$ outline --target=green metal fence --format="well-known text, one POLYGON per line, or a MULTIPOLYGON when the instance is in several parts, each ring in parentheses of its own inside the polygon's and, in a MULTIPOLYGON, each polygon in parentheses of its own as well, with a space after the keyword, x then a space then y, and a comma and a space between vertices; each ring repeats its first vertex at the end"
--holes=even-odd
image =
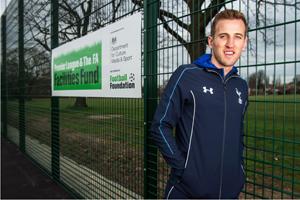
POLYGON ((166 164, 149 138, 149 130, 155 109, 162 92, 173 71, 181 64, 188 63, 209 50, 206 45, 206 37, 209 33, 211 20, 221 10, 228 8, 240 9, 246 16, 249 22, 249 44, 238 64, 241 76, 248 81, 250 101, 245 121, 245 150, 244 155, 247 180, 240 198, 300 198, 300 116, 299 112, 300 94, 300 38, 297 34, 300 30, 300 3, 295 0, 269 1, 243 0, 214 0, 210 1, 198 0, 83 0, 79 1, 67 0, 12 0, 1 19, 1 134, 14 142, 56 181, 60 183, 78 197, 89 198, 162 198, 169 170, 166 164), (139 11, 143 14, 143 27, 141 31, 143 39, 141 53, 143 58, 142 75, 143 99, 116 98, 61 98, 51 96, 50 64, 51 60, 51 49, 103 27, 139 11))

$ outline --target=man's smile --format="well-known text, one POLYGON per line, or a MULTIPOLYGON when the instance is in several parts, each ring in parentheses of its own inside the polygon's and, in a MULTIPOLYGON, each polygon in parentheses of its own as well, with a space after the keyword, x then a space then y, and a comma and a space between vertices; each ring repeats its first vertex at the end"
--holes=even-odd
POLYGON ((229 56, 230 57, 234 55, 236 53, 234 51, 230 50, 225 50, 224 52, 225 56, 229 56))

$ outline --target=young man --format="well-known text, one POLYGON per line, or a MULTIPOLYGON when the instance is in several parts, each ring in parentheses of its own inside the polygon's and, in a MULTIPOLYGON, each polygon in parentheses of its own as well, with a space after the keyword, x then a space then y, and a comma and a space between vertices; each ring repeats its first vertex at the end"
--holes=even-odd
POLYGON ((243 14, 235 10, 226 10, 217 14, 212 24, 211 34, 208 38, 208 45, 212 50, 212 54, 205 54, 189 65, 182 65, 174 72, 167 85, 155 114, 151 129, 152 137, 171 169, 171 173, 166 187, 165 198, 237 198, 244 185, 245 177, 242 158, 243 150, 243 121, 248 99, 248 90, 247 83, 237 73, 237 69, 233 66, 239 58, 247 43, 247 24, 243 14), (175 137, 173 135, 173 128, 176 128, 175 137))

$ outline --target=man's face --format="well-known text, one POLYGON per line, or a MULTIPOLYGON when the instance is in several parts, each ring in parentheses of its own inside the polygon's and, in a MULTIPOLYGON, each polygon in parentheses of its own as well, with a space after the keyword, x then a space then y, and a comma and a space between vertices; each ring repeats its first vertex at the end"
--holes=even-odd
POLYGON ((240 57, 241 54, 247 43, 247 37, 245 33, 246 28, 242 20, 235 19, 231 20, 224 19, 217 22, 216 26, 215 35, 208 37, 208 42, 209 46, 212 50, 212 58, 211 62, 219 68, 232 67, 240 57))

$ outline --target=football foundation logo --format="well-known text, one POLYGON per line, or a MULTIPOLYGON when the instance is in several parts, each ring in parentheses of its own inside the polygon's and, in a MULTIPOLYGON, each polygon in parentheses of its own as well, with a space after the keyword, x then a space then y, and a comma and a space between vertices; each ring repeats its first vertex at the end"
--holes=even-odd
POLYGON ((131 89, 135 88, 135 74, 133 73, 128 74, 118 75, 110 75, 110 89, 131 89))

